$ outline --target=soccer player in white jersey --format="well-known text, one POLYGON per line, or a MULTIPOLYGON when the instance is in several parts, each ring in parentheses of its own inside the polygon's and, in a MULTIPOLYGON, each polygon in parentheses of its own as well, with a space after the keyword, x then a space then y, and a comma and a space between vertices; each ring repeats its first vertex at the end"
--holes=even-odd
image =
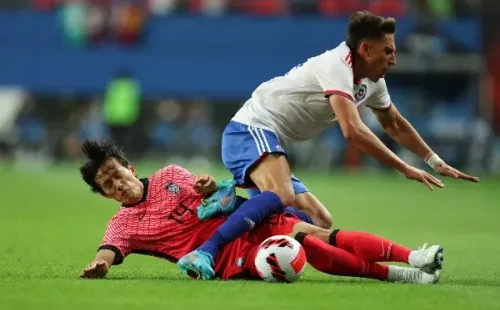
POLYGON ((248 231, 270 215, 279 212, 286 206, 293 206, 308 214, 316 225, 327 228, 332 225, 330 213, 291 172, 286 156, 285 148, 289 143, 311 139, 333 123, 338 122, 345 138, 376 159, 396 169, 408 179, 420 182, 429 188, 445 186, 440 180, 424 171, 408 165, 386 147, 362 121, 356 107, 362 103, 371 108, 387 133, 399 143, 418 155, 440 175, 476 182, 480 179, 467 175, 448 165, 429 148, 409 122, 401 115, 391 101, 384 78, 391 67, 396 64, 396 49, 394 37, 397 25, 393 18, 385 18, 364 11, 354 13, 349 20, 347 40, 335 48, 308 60, 283 76, 277 77, 258 86, 251 97, 237 113, 224 130, 222 142, 222 158, 226 168, 233 174, 237 187, 256 187, 253 197, 239 207, 207 242, 189 255, 193 270, 199 270, 211 265, 221 247, 248 231))

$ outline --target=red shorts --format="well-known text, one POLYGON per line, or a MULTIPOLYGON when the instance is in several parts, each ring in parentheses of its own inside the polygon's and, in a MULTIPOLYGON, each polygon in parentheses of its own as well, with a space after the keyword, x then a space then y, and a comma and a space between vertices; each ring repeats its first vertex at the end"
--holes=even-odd
POLYGON ((268 220, 224 247, 220 254, 215 267, 216 276, 225 280, 239 278, 254 278, 258 277, 255 271, 253 261, 255 257, 257 248, 263 241, 269 237, 276 235, 287 235, 293 232, 293 226, 301 221, 292 214, 281 214, 271 216, 268 220))

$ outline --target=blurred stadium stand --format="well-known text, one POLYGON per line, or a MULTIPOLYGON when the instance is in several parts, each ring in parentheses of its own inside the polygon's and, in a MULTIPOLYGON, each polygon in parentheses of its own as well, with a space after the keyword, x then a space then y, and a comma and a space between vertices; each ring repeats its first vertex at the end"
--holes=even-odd
MULTIPOLYGON (((148 159, 174 157, 219 163, 220 133, 227 122, 260 82, 283 73, 309 57, 334 47, 344 39, 348 15, 357 10, 366 9, 378 14, 398 17, 398 64, 387 79, 393 101, 436 150, 453 165, 482 173, 500 173, 500 73, 499 68, 500 36, 491 29, 499 26, 495 16, 482 10, 478 0, 124 0, 0 0, 0 100, 10 104, 0 104, 1 120, 10 126, 0 126, 0 153, 11 162, 49 163, 77 159, 79 142, 86 138, 104 138, 113 134, 104 112, 108 96, 128 94, 110 87, 117 73, 126 70, 134 84, 141 103, 137 116, 127 125, 133 134, 127 134, 126 148, 134 157, 148 159)), ((332 169, 344 165, 380 168, 377 163, 348 148, 338 127, 334 127, 316 139, 291 147, 291 159, 296 166, 311 169, 332 169)), ((409 155, 385 136, 371 114, 361 109, 367 123, 387 144, 408 161, 421 166, 416 158, 409 155)))

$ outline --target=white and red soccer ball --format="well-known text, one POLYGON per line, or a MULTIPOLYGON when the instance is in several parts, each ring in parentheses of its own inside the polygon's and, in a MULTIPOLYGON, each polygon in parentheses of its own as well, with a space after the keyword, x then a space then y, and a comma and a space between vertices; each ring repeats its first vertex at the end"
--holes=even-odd
POLYGON ((256 268, 261 278, 266 281, 271 282, 294 282, 303 274, 307 261, 306 255, 304 249, 298 241, 288 236, 282 235, 276 235, 268 238, 261 243, 258 249, 255 261, 256 268))

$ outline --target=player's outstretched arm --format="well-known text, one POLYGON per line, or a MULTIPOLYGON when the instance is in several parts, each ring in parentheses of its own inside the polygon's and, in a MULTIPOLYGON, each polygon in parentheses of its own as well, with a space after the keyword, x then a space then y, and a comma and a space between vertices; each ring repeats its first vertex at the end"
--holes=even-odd
POLYGON ((421 137, 415 129, 401 114, 393 104, 387 109, 377 109, 371 108, 374 113, 387 134, 391 136, 396 141, 423 159, 427 163, 437 172, 441 175, 458 179, 458 178, 474 182, 478 182, 479 178, 465 174, 448 165, 436 155, 421 137))
POLYGON ((113 263, 115 258, 115 254, 112 250, 103 249, 98 251, 94 260, 84 269, 80 275, 81 278, 90 278, 95 279, 100 278, 104 278, 108 272, 110 267, 113 263))
POLYGON ((383 144, 380 140, 362 121, 356 107, 350 99, 337 95, 332 95, 330 99, 331 106, 339 122, 344 137, 356 145, 362 150, 385 164, 395 168, 407 178, 413 180, 419 181, 432 190, 433 184, 439 187, 443 187, 441 181, 422 170, 413 167, 407 164, 403 161, 383 144))

